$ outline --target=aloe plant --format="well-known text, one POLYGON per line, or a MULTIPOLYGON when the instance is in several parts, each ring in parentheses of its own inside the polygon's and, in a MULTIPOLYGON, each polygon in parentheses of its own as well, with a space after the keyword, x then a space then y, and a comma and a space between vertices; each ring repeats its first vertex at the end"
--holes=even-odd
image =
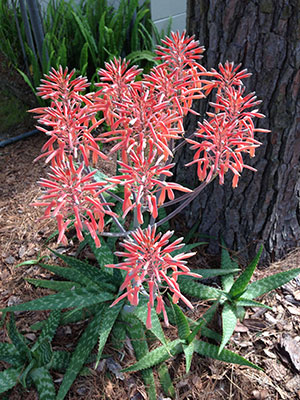
POLYGON ((245 314, 245 307, 261 307, 270 308, 254 299, 268 292, 281 286, 295 277, 300 274, 300 267, 283 272, 275 274, 252 283, 249 283, 258 264, 263 249, 262 245, 254 258, 235 281, 234 278, 238 266, 236 261, 231 258, 224 242, 222 242, 221 267, 220 271, 225 273, 221 278, 222 289, 205 285, 197 282, 191 278, 180 278, 180 285, 182 292, 196 298, 213 300, 213 305, 217 305, 221 307, 222 327, 222 340, 218 352, 219 356, 228 342, 235 329, 238 319, 242 320, 245 314))

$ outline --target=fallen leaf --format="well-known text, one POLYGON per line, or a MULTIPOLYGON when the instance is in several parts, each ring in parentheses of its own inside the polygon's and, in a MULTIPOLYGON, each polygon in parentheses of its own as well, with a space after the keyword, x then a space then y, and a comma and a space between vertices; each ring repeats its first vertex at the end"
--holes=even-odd
POLYGON ((299 371, 300 371, 300 344, 293 338, 289 335, 285 335, 281 340, 280 344, 285 351, 287 352, 294 367, 299 371))

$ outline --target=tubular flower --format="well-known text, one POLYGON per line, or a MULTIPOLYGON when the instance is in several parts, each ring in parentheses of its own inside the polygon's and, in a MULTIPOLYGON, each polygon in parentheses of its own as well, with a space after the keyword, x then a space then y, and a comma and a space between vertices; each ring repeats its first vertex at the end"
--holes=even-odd
POLYGON ((104 154, 100 152, 98 146, 91 133, 95 128, 101 124, 104 120, 96 121, 95 117, 97 110, 90 99, 90 95, 83 95, 79 93, 89 86, 86 78, 79 77, 71 80, 75 70, 69 74, 60 67, 58 71, 52 70, 46 78, 42 80, 43 84, 38 89, 38 94, 44 99, 52 98, 51 107, 40 107, 29 111, 38 114, 37 119, 41 125, 37 128, 51 137, 44 145, 42 149, 43 154, 36 159, 47 156, 46 162, 52 161, 52 165, 59 164, 64 161, 65 156, 71 154, 75 159, 81 153, 86 165, 91 152, 95 163, 97 157, 107 158, 104 154))
POLYGON ((119 142, 115 145, 111 151, 122 149, 122 160, 127 163, 127 157, 128 149, 147 146, 147 142, 151 139, 159 153, 164 155, 165 161, 169 156, 173 156, 172 152, 169 147, 169 143, 171 139, 178 139, 182 137, 183 129, 181 121, 181 117, 178 113, 168 110, 169 101, 165 101, 163 94, 158 95, 152 88, 148 88, 144 85, 140 85, 138 81, 138 85, 130 88, 124 96, 122 104, 115 104, 114 114, 118 117, 112 127, 111 131, 100 134, 100 140, 107 142, 118 140, 119 142))
POLYGON ((157 208, 165 202, 166 193, 170 200, 174 199, 174 194, 173 190, 177 190, 185 192, 191 192, 191 190, 175 183, 162 180, 161 176, 169 177, 173 175, 170 170, 175 164, 163 165, 163 157, 157 158, 156 155, 157 153, 151 144, 149 152, 145 157, 144 152, 135 153, 132 149, 129 156, 131 165, 120 162, 120 175, 108 179, 109 182, 117 183, 125 186, 125 193, 123 205, 123 218, 135 207, 137 211, 138 222, 142 225, 143 221, 142 211, 147 210, 157 219, 158 213, 157 208), (158 205, 155 194, 159 191, 158 205))
POLYGON ((190 139, 185 139, 192 144, 191 148, 196 151, 193 161, 185 165, 188 166, 197 163, 197 171, 199 180, 206 180, 208 183, 215 175, 219 175, 219 180, 220 184, 224 184, 224 175, 230 169, 234 175, 232 184, 233 188, 237 186, 240 174, 244 168, 256 171, 254 168, 244 164, 242 153, 248 153, 252 158, 255 154, 255 149, 262 144, 254 138, 254 132, 269 132, 269 130, 254 127, 253 118, 264 118, 263 114, 259 113, 257 109, 248 110, 258 105, 262 102, 256 98, 255 93, 250 93, 243 97, 244 89, 241 79, 250 76, 245 70, 237 72, 240 66, 234 67, 233 63, 226 62, 224 67, 220 64, 220 74, 213 70, 213 76, 218 79, 212 82, 211 86, 207 85, 206 90, 211 91, 214 87, 218 88, 218 92, 216 96, 216 102, 209 103, 215 109, 216 113, 208 112, 207 115, 211 118, 199 124, 199 128, 194 135, 202 139, 199 143, 190 139))
POLYGON ((93 238, 97 247, 101 246, 97 233, 102 233, 104 226, 104 214, 116 215, 104 208, 111 203, 104 203, 99 200, 98 195, 107 189, 107 182, 93 182, 92 178, 96 172, 96 170, 84 176, 83 175, 84 164, 82 164, 76 169, 71 158, 60 167, 50 167, 52 173, 49 173, 49 179, 41 179, 39 184, 46 189, 45 194, 43 194, 38 202, 31 204, 34 206, 45 206, 46 210, 42 219, 53 217, 57 219, 59 233, 58 242, 66 243, 67 241, 65 234, 66 229, 71 222, 70 217, 74 215, 75 219, 74 224, 78 238, 81 242, 83 238, 82 229, 87 227, 93 238))
POLYGON ((139 302, 139 293, 144 293, 147 287, 149 295, 148 307, 147 328, 151 328, 151 310, 154 306, 155 298, 157 303, 156 310, 158 313, 163 312, 165 322, 168 326, 168 321, 162 296, 161 290, 169 289, 173 294, 173 302, 177 303, 180 298, 186 305, 192 309, 193 307, 189 300, 181 294, 177 279, 179 275, 186 275, 196 277, 202 277, 199 275, 191 272, 186 265, 186 259, 194 255, 196 253, 183 253, 172 256, 170 253, 181 248, 185 244, 181 244, 183 238, 177 239, 173 243, 168 244, 173 232, 168 230, 164 235, 160 233, 156 235, 156 226, 149 226, 144 231, 139 228, 136 232, 132 233, 132 238, 124 241, 121 245, 126 250, 114 253, 120 257, 125 257, 125 261, 118 264, 110 264, 105 266, 125 270, 127 274, 120 290, 126 289, 126 292, 123 294, 112 303, 111 307, 118 303, 120 300, 126 297, 132 305, 137 306, 139 302))

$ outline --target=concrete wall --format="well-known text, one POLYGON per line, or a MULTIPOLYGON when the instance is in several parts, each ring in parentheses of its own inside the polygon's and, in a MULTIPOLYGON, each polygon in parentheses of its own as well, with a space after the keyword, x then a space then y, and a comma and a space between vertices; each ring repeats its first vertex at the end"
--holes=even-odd
POLYGON ((152 19, 156 25, 159 31, 167 28, 170 16, 172 18, 172 30, 182 32, 186 27, 186 6, 187 0, 151 0, 151 11, 152 19))

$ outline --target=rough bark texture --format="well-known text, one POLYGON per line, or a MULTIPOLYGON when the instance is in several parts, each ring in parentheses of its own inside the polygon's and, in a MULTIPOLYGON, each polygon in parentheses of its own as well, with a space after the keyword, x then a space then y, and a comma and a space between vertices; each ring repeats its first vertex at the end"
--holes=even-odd
MULTIPOLYGON (((256 173, 244 170, 237 189, 231 189, 231 175, 222 187, 216 181, 207 187, 184 213, 190 227, 200 220, 199 232, 217 237, 222 234, 228 246, 240 252, 247 258, 257 249, 259 240, 265 247, 264 260, 271 261, 280 258, 290 249, 300 245, 300 212, 299 208, 300 188, 300 110, 299 97, 300 75, 300 0, 188 0, 188 33, 194 35, 207 50, 201 63, 208 69, 228 60, 240 63, 253 74, 246 82, 247 91, 256 91, 258 98, 264 101, 259 110, 267 116, 264 120, 260 120, 258 126, 272 130, 272 134, 260 134, 256 136, 263 144, 258 150, 255 158, 246 162, 258 169, 256 173)), ((190 160, 193 154, 186 145, 177 158, 176 180, 195 187, 198 183, 195 170, 183 168, 184 164, 190 160)), ((196 118, 192 116, 186 121, 187 135, 195 131, 197 124, 196 118)), ((204 116, 206 107, 205 102, 201 102, 194 107, 204 116)), ((210 251, 216 251, 216 242, 210 244, 210 251)))

